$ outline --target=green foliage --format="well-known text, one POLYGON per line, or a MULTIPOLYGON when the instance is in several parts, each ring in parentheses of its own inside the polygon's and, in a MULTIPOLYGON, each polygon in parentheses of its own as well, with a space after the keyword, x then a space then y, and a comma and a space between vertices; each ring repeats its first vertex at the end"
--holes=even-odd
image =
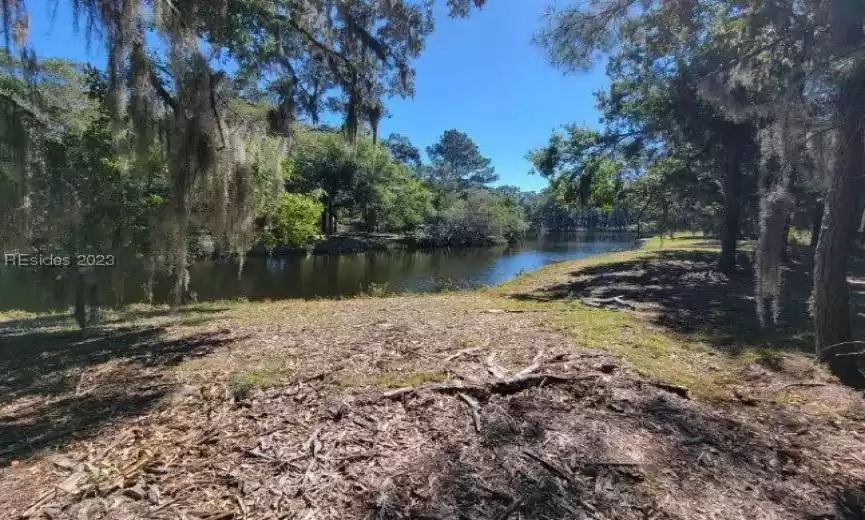
POLYGON ((421 165, 421 159, 420 150, 412 144, 408 138, 400 134, 391 134, 384 143, 395 160, 407 166, 418 167, 421 165))
POLYGON ((477 188, 468 191, 440 210, 419 235, 419 240, 422 244, 439 246, 444 245, 460 246, 496 244, 505 241, 515 241, 522 237, 528 226, 524 217, 523 209, 515 198, 489 189, 477 188))
MULTIPOLYGON (((106 106, 107 80, 101 72, 62 60, 48 60, 30 65, 31 71, 26 78, 17 74, 15 67, 0 76, 2 82, 39 100, 41 125, 32 128, 26 147, 30 153, 43 159, 31 164, 21 173, 18 165, 9 163, 0 164, 0 179, 14 187, 9 193, 18 200, 6 200, 0 207, 5 222, 15 224, 5 229, 3 241, 7 244, 44 250, 109 253, 119 257, 117 261, 128 265, 149 248, 151 236, 150 220, 167 196, 162 167, 141 161, 137 170, 130 169, 112 130, 111 118, 106 106), (22 214, 24 199, 28 201, 27 214, 22 214)), ((3 142, 11 145, 4 135, 3 142)))
POLYGON ((305 129, 298 132, 296 144, 284 166, 287 186, 291 189, 319 195, 326 208, 356 222, 361 229, 369 231, 405 231, 418 228, 432 212, 432 193, 415 173, 406 166, 395 161, 384 145, 374 144, 370 138, 361 135, 352 147, 340 133, 305 129))
POLYGON ((290 193, 283 193, 276 203, 266 211, 265 218, 269 221, 260 241, 269 247, 280 245, 304 246, 311 243, 320 238, 319 223, 323 209, 323 205, 313 197, 307 195, 290 193))
MULTIPOLYGON (((571 226, 566 224, 573 219, 569 217, 570 208, 579 207, 584 210, 596 211, 605 216, 618 212, 627 204, 626 197, 629 184, 630 168, 617 145, 622 138, 609 132, 605 133, 575 125, 567 126, 564 134, 554 134, 546 145, 530 152, 527 157, 532 163, 535 171, 549 180, 548 198, 543 211, 547 214, 545 218, 549 224, 549 217, 553 217, 560 225, 565 224, 564 230, 571 226)), ((598 219, 590 219, 588 223, 592 227, 598 223, 598 219)))
POLYGON ((427 153, 432 163, 427 169, 427 176, 434 181, 452 189, 462 189, 481 186, 494 182, 498 179, 491 164, 491 160, 482 155, 476 143, 466 134, 457 130, 446 130, 438 142, 427 148, 427 153))
POLYGON ((410 231, 419 228, 433 212, 433 195, 424 182, 404 166, 387 162, 372 170, 368 171, 369 175, 362 180, 358 193, 357 206, 361 216, 363 227, 371 231, 410 231))

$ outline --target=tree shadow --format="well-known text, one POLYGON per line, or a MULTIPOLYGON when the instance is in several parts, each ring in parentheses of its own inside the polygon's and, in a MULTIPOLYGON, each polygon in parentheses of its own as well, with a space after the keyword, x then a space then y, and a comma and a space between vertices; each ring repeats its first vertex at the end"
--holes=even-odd
MULTIPOLYGON (((820 518, 843 520, 861 519, 865 496, 850 487, 864 485, 850 476, 856 469, 852 462, 842 470, 806 446, 790 441, 803 423, 786 408, 773 409, 758 421, 743 417, 732 417, 707 407, 643 388, 622 401, 612 398, 617 392, 583 396, 583 406, 561 406, 564 393, 537 391, 483 403, 479 411, 482 426, 477 435, 433 431, 434 438, 449 439, 421 458, 407 461, 411 471, 394 468, 392 486, 385 494, 367 498, 371 517, 390 519, 466 518, 506 518, 517 510, 524 519, 605 517, 610 518, 682 518, 681 501, 705 508, 722 508, 730 519, 730 507, 740 512, 770 508, 777 517, 796 517, 826 511, 820 518), (614 413, 609 406, 614 401, 620 405, 614 413), (837 511, 827 511, 837 500, 837 511)), ((828 440, 834 431, 819 432, 828 440)))
POLYGON ((781 312, 778 323, 769 329, 762 329, 758 319, 754 297, 754 274, 751 260, 744 254, 739 255, 737 272, 729 276, 717 269, 719 254, 714 251, 660 251, 642 259, 587 267, 570 273, 571 280, 530 293, 511 295, 518 299, 577 299, 600 305, 633 308, 650 313, 655 324, 685 334, 698 333, 730 353, 736 354, 747 348, 766 347, 812 351, 811 320, 808 309, 811 281, 811 264, 803 250, 798 250, 784 268, 781 312))
POLYGON ((27 457, 41 450, 70 440, 89 436, 100 426, 119 418, 139 416, 146 413, 173 389, 175 381, 167 369, 184 361, 209 354, 219 347, 235 339, 216 332, 197 333, 180 337, 170 337, 165 325, 104 326, 83 330, 76 329, 68 316, 54 315, 0 323, 0 464, 14 458, 27 457))
POLYGON ((142 309, 142 308, 131 307, 119 310, 114 312, 115 316, 113 319, 104 321, 105 324, 123 323, 138 320, 144 320, 158 318, 182 318, 190 316, 194 316, 203 318, 205 322, 216 315, 223 313, 229 309, 227 307, 213 308, 190 306, 191 307, 169 308, 159 308, 155 309, 149 308, 142 309))
POLYGON ((865 520, 865 486, 857 488, 851 488, 844 490, 838 494, 836 509, 836 518, 839 520, 865 520))

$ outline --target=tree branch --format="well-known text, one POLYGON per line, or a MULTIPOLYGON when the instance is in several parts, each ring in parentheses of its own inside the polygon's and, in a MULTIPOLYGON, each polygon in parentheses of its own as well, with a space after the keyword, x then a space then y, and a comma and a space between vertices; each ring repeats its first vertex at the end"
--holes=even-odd
POLYGON ((9 102, 17 108, 30 116, 37 123, 42 126, 49 126, 49 123, 46 117, 35 110, 19 99, 14 95, 7 92, 0 91, 0 99, 3 99, 9 102))
POLYGON ((178 110, 177 102, 165 88, 161 80, 153 67, 149 67, 149 75, 150 81, 156 92, 159 96, 167 105, 171 107, 176 114, 178 110))

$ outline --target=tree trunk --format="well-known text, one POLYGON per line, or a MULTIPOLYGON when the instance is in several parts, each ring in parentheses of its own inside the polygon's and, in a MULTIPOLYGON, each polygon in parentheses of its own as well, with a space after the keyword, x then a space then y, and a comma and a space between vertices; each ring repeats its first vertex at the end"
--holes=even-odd
POLYGON ((842 381, 854 383, 861 380, 855 356, 837 356, 838 349, 828 352, 828 348, 851 340, 851 313, 847 279, 848 263, 857 222, 859 179, 865 171, 865 130, 861 124, 865 119, 865 95, 860 74, 852 72, 839 86, 836 108, 839 131, 836 153, 837 162, 831 178, 831 183, 825 199, 820 235, 815 254, 814 281, 812 300, 812 309, 815 325, 816 350, 818 355, 828 359, 831 369, 842 381))
POLYGON ((733 152, 727 163, 723 183, 724 217, 721 233, 721 251, 719 263, 719 267, 722 272, 729 273, 735 271, 737 241, 739 232, 740 208, 739 183, 741 160, 738 152, 733 152))
POLYGON ((822 203, 818 203, 812 210, 812 230, 810 242, 810 246, 812 250, 816 249, 820 235, 821 228, 824 209, 824 205, 822 203))
POLYGON ((153 256, 148 256, 145 260, 145 264, 146 278, 144 284, 143 283, 144 298, 147 304, 152 305, 153 303, 153 291, 156 268, 156 264, 153 256))
POLYGON ((180 307, 183 303, 183 298, 188 285, 187 256, 186 248, 184 247, 175 251, 176 258, 174 270, 173 307, 180 307))
POLYGON ((321 217, 321 231, 323 235, 330 236, 336 232, 336 217, 332 201, 328 199, 325 203, 325 207, 321 217))
POLYGON ((75 293, 74 315, 77 323, 82 330, 87 326, 86 301, 86 285, 84 273, 82 272, 81 268, 76 268, 75 293))
POLYGON ((99 322, 101 313, 100 311, 99 292, 99 287, 98 283, 92 283, 89 288, 88 303, 89 308, 88 319, 88 324, 95 324, 99 322))
POLYGON ((789 262, 790 258, 790 246, 789 241, 791 226, 791 216, 788 215, 786 219, 783 234, 783 243, 781 253, 781 261, 785 263, 789 262))
POLYGON ((178 198, 175 204, 175 211, 174 216, 176 220, 176 226, 172 253, 174 257, 173 274, 173 306, 178 307, 182 305, 185 292, 188 286, 189 279, 188 266, 188 254, 186 244, 186 235, 189 228, 189 211, 188 194, 181 192, 174 195, 178 198))

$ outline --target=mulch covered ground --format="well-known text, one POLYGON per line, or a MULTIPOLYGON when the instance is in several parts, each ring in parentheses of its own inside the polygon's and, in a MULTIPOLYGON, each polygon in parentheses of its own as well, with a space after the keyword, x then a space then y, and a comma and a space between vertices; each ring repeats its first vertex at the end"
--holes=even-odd
MULTIPOLYGON (((790 386, 813 403, 828 402, 825 413, 754 397, 708 403, 692 398, 687 390, 637 375, 622 360, 571 341, 545 324, 543 312, 507 313, 463 295, 313 302, 309 316, 325 315, 325 320, 287 315, 284 321, 216 318, 189 334, 169 326, 167 339, 142 338, 137 347, 104 355, 106 347, 95 348, 89 361, 51 365, 52 355, 39 357, 48 366, 40 379, 24 369, 24 362, 4 362, 6 398, 0 408, 0 461, 0 517, 75 519, 179 518, 200 520, 285 518, 300 519, 718 519, 865 518, 865 426, 861 394, 829 382, 818 370, 807 382, 754 367, 753 388, 790 386), (277 357, 286 376, 270 388, 236 388, 226 374, 250 366, 270 366, 277 357), (414 387, 385 388, 367 381, 401 381, 394 373, 420 378, 414 387)), ((9 345, 30 333, 9 329, 2 338, 9 345)))

